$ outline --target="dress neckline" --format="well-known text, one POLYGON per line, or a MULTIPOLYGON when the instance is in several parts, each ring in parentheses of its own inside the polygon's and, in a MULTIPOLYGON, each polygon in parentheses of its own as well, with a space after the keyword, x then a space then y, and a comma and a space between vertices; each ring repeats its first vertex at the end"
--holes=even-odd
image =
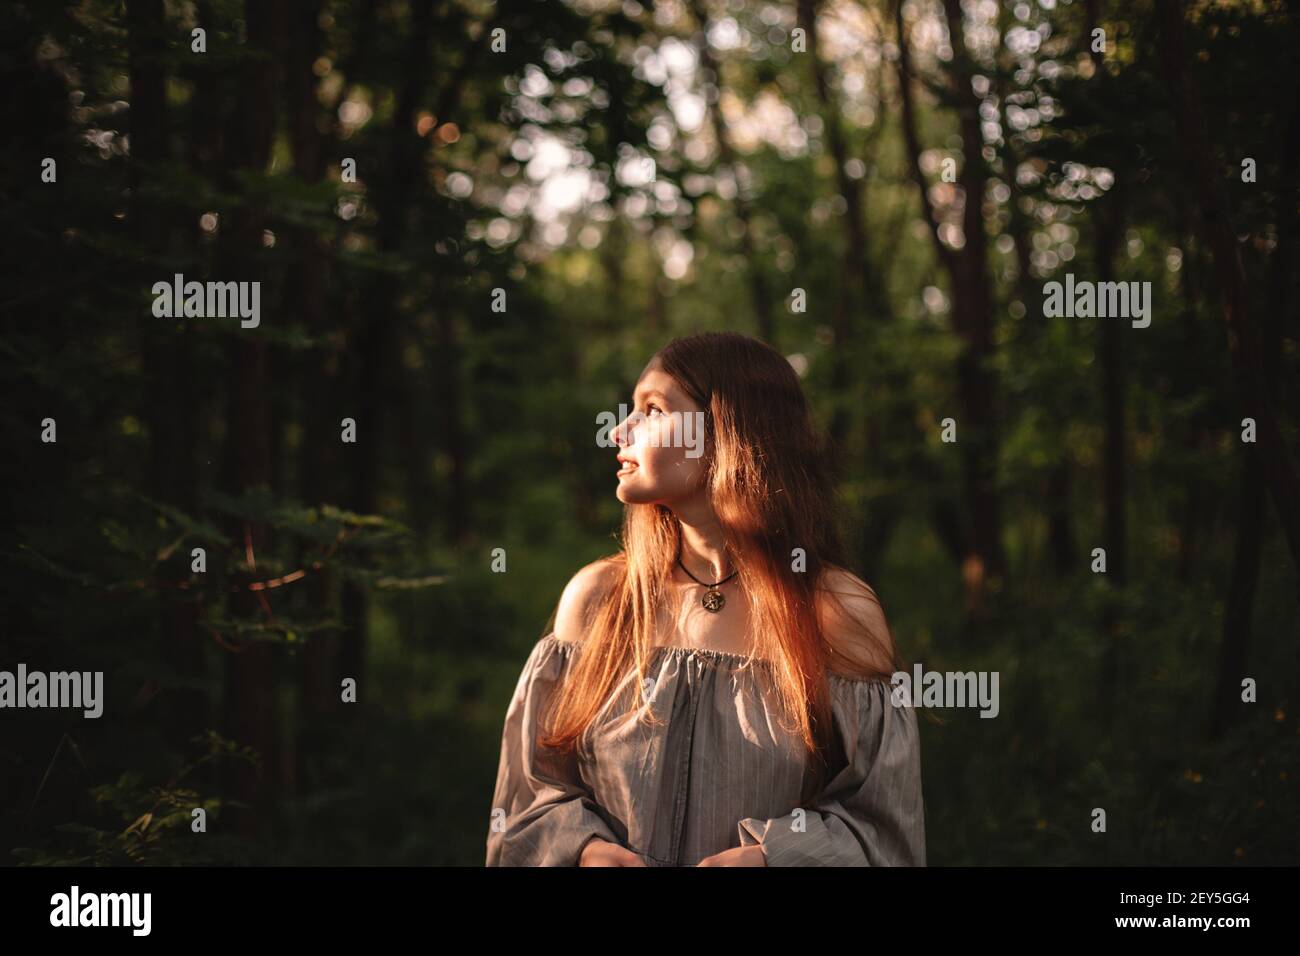
MULTIPOLYGON (((709 661, 713 663, 737 666, 744 665, 756 665, 766 670, 773 668, 773 662, 768 659, 705 648, 694 648, 685 645, 665 644, 651 647, 652 661, 662 656, 678 659, 692 659, 709 661)), ((829 669, 826 676, 839 681, 856 684, 878 682, 888 687, 888 682, 879 677, 865 678, 841 674, 829 669)), ((582 642, 563 640, 552 632, 543 639, 572 649, 580 646, 582 642)))
POLYGON ((740 664, 753 664, 770 667, 773 662, 763 658, 716 650, 708 648, 694 648, 684 645, 665 644, 652 646, 652 653, 663 653, 671 657, 686 658, 697 657, 709 660, 740 664))
MULTIPOLYGON (((676 658, 697 658, 719 662, 739 664, 756 664, 762 666, 771 666, 772 662, 768 659, 705 648, 696 648, 685 645, 669 644, 653 645, 651 651, 652 657, 665 656, 676 658)), ((564 645, 579 646, 582 642, 561 639, 552 631, 545 639, 564 645)))

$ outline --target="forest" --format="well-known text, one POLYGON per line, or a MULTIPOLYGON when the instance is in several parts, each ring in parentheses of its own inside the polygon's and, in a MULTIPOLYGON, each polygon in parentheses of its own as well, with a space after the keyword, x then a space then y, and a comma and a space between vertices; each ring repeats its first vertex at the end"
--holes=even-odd
POLYGON ((828 436, 854 569, 877 590, 908 666, 999 674, 1000 712, 919 711, 930 865, 1271 865, 1300 863, 1300 103, 1293 74, 1300 15, 1279 0, 52 0, 2 7, 0 382, 3 604, 0 671, 103 674, 101 708, 27 707, 0 691, 0 857, 6 865, 482 865, 505 707, 569 577, 619 546, 613 451, 596 437, 655 351, 680 334, 729 329, 764 340, 790 359, 828 436))

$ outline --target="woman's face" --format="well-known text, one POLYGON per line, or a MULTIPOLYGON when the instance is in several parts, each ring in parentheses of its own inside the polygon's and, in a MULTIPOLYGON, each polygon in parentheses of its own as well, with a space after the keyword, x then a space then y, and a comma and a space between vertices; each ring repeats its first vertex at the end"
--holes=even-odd
POLYGON ((624 503, 669 505, 683 502, 699 492, 705 476, 703 409, 687 396, 672 377, 660 371, 653 361, 642 374, 634 391, 632 412, 612 430, 611 435, 619 450, 617 498, 624 503))

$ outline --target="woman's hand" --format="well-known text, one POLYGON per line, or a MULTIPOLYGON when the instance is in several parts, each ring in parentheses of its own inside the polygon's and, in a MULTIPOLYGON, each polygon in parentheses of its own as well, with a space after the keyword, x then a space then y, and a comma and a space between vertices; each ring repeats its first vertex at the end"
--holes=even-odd
POLYGON ((760 844, 731 848, 704 858, 696 866, 766 866, 766 858, 760 844))
POLYGON ((631 867, 647 865, 639 855, 621 845, 609 842, 599 838, 593 838, 584 845, 578 866, 626 866, 631 867))

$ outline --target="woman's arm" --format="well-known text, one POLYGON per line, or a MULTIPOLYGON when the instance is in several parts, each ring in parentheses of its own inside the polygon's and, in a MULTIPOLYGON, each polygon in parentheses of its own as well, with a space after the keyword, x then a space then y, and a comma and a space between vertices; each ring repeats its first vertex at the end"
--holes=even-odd
POLYGON ((538 643, 525 665, 505 719, 487 846, 486 866, 577 866, 586 843, 596 837, 615 844, 620 842, 581 779, 575 753, 544 749, 536 743, 544 714, 565 670, 574 648, 549 636, 538 643))
POLYGON ((621 842, 581 778, 576 753, 543 749, 536 742, 550 703, 560 687, 585 630, 587 615, 608 571, 603 562, 594 562, 576 573, 563 592, 557 611, 555 631, 536 645, 522 671, 504 723, 497 781, 493 798, 491 827, 487 841, 487 866, 541 865, 546 866, 579 866, 586 845, 595 838, 620 847, 621 842))
POLYGON ((895 706, 888 681, 893 665, 896 646, 876 593, 856 576, 844 571, 827 575, 826 590, 837 594, 838 602, 821 593, 818 608, 822 629, 839 665, 857 677, 830 674, 829 681, 836 738, 843 746, 843 769, 829 781, 811 807, 795 809, 782 817, 765 820, 748 818, 739 822, 741 846, 760 845, 768 866, 800 865, 839 866, 926 865, 918 722, 911 706, 895 706))
POLYGON ((767 866, 925 866, 926 857, 918 730, 914 709, 893 704, 889 685, 882 680, 857 681, 831 676, 834 716, 845 751, 845 767, 829 781, 812 805, 772 819, 747 818, 738 822, 742 846, 762 845, 767 866))

